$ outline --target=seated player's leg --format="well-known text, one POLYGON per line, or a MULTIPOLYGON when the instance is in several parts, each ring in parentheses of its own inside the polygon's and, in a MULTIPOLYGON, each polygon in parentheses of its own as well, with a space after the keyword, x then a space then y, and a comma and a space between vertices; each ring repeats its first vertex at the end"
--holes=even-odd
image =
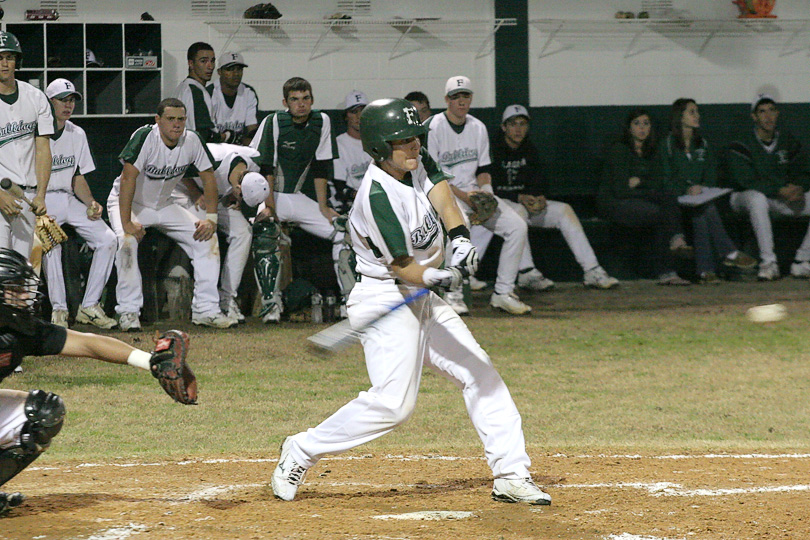
MULTIPOLYGON (((64 404, 59 396, 40 390, 25 392, 10 390, 0 390, 0 488, 34 461, 48 448, 52 439, 61 429, 65 413, 64 404)), ((12 507, 20 504, 24 498, 18 493, 0 492, 0 516, 12 507)))
MULTIPOLYGON (((54 246, 43 258, 43 263, 47 280, 48 295, 52 308, 51 323, 68 328, 68 309, 62 262, 62 247, 61 243, 54 246)), ((59 225, 63 225, 68 219, 68 202, 72 195, 64 191, 47 191, 45 201, 49 213, 59 225)))
POLYGON ((262 297, 262 309, 260 315, 264 323, 276 323, 280 322, 283 306, 280 288, 280 276, 282 268, 281 242, 285 241, 280 222, 265 220, 254 222, 253 227, 253 235, 252 248, 256 277, 262 297))
POLYGON ((528 227, 525 220, 500 198, 496 197, 498 201, 498 208, 494 215, 482 225, 494 233, 502 237, 504 241, 499 260, 495 289, 490 301, 491 306, 516 315, 530 312, 531 308, 520 300, 514 292, 515 285, 523 252, 528 241, 528 227))
POLYGON ((227 235, 228 247, 221 274, 220 297, 220 304, 224 312, 230 317, 244 323, 245 318, 238 306, 236 300, 238 288, 241 282, 245 267, 250 254, 252 235, 251 226, 239 209, 228 208, 220 205, 218 212, 219 228, 227 235))

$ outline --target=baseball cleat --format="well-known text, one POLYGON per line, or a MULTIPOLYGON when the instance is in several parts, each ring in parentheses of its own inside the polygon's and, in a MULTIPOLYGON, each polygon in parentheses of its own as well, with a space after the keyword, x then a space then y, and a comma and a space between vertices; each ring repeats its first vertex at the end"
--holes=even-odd
POLYGON ((513 315, 521 315, 529 313, 531 311, 531 307, 521 301, 513 291, 509 293, 503 294, 493 293, 490 299, 490 304, 493 308, 502 310, 513 315))
POLYGON ((778 265, 774 260, 773 262, 761 263, 760 264, 758 272, 758 279, 761 281, 773 281, 777 280, 781 277, 778 265))
POLYGON ((240 324, 245 322, 246 320, 245 316, 242 313, 235 298, 230 298, 228 304, 226 312, 227 317, 234 319, 240 324))
POLYGON ((68 311, 64 310, 52 310, 51 322, 52 324, 58 326, 65 328, 68 328, 68 311))
POLYGON ((8 493, 0 492, 0 516, 4 515, 7 512, 12 508, 16 507, 22 504, 25 499, 24 495, 18 492, 8 493))
POLYGON ((792 277, 803 279, 810 278, 810 261, 796 261, 791 264, 790 272, 792 277))
POLYGON ((609 276, 605 270, 600 265, 584 273, 584 285, 589 288, 606 289, 610 289, 619 285, 619 281, 615 278, 609 276))
POLYGON ((275 303, 270 304, 268 311, 262 316, 263 323, 270 324, 276 324, 281 321, 282 309, 279 303, 275 303))
POLYGON ((486 281, 479 280, 474 276, 470 276, 469 279, 470 289, 473 291, 479 291, 485 289, 488 285, 486 281))
POLYGON ((469 314, 469 309, 464 300, 462 291, 450 290, 444 296, 445 302, 459 315, 465 315, 469 314))
POLYGON ((119 324, 114 320, 106 315, 98 302, 97 304, 87 307, 81 307, 76 316, 76 322, 80 324, 89 324, 104 329, 110 329, 114 328, 119 324))
POLYGON ((277 466, 272 474, 271 485, 275 497, 287 501, 292 501, 297 493, 298 488, 303 482, 308 469, 298 464, 290 455, 290 447, 292 443, 292 439, 287 437, 281 447, 281 452, 277 466))
POLYGON ((137 313, 130 312, 126 312, 120 314, 118 322, 121 330, 125 332, 134 332, 141 331, 141 324, 137 313))
POLYGON ((527 503, 531 505, 551 505, 551 500, 550 495, 541 490, 533 481, 531 478, 512 479, 504 479, 500 478, 495 480, 491 494, 492 499, 499 502, 516 503, 527 503))
POLYGON ((196 325, 224 329, 230 328, 238 325, 237 320, 231 318, 222 313, 215 313, 207 315, 192 316, 192 323, 196 325))
POLYGON ((543 276, 541 272, 534 267, 530 270, 525 272, 518 273, 517 283, 518 287, 529 290, 540 291, 548 290, 554 287, 555 283, 551 280, 543 276))

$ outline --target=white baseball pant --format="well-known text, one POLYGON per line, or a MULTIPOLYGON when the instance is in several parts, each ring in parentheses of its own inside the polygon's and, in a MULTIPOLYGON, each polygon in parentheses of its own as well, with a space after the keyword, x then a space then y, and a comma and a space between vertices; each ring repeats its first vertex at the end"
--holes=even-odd
POLYGON ((20 441, 20 432, 23 426, 28 420, 24 410, 24 406, 29 394, 28 392, 6 389, 0 389, 0 450, 18 445, 20 441))
MULTIPOLYGON (((426 365, 452 382, 460 389, 470 418, 484 446, 487 461, 496 478, 529 478, 530 459, 526 452, 521 417, 504 382, 461 318, 439 297, 432 292, 397 310, 368 327, 362 337, 367 369, 372 386, 317 426, 292 437, 291 453, 296 462, 309 468, 325 455, 341 453, 382 436, 405 422, 413 413, 421 380, 422 366, 426 365)), ((349 319, 353 328, 360 328, 417 290, 395 284, 393 280, 379 280, 363 277, 352 290, 348 303, 349 319)))
MULTIPOLYGON (((217 236, 213 235, 208 241, 195 241, 193 237, 198 219, 187 210, 176 204, 170 204, 158 210, 144 207, 132 203, 132 219, 147 228, 153 227, 167 235, 179 245, 191 259, 194 271, 194 283, 192 305, 193 315, 204 316, 217 314, 221 312, 217 287, 220 267, 219 249, 217 236)), ((118 250, 116 254, 116 265, 118 280, 116 291, 118 304, 115 309, 117 313, 139 313, 143 303, 142 278, 138 264, 138 243, 132 235, 125 234, 121 223, 118 197, 109 197, 107 206, 112 228, 118 238, 118 250)))
MULTIPOLYGON (((756 190, 747 190, 742 192, 735 192, 730 195, 730 206, 734 211, 748 214, 758 245, 761 264, 771 263, 777 260, 774 250, 774 241, 770 214, 796 217, 810 215, 810 192, 805 193, 804 201, 790 204, 780 200, 766 197, 763 193, 756 190)), ((810 226, 794 258, 800 261, 810 261, 810 226)))
MULTIPOLYGON (((26 202, 21 202, 22 210, 18 215, 10 219, 0 212, 0 248, 9 248, 29 258, 31 253, 36 217, 26 202)), ((24 188, 25 195, 30 201, 36 194, 36 188, 24 188)))
MULTIPOLYGON (((524 219, 529 227, 544 228, 554 228, 560 231, 578 263, 586 272, 598 266, 598 261, 575 212, 568 204, 556 201, 547 201, 547 206, 541 213, 530 216, 524 205, 502 198, 502 202, 508 205, 519 215, 524 219)), ((471 241, 477 250, 479 258, 483 258, 494 233, 481 226, 472 226, 471 231, 471 241)), ((520 260, 519 270, 523 270, 535 267, 529 242, 527 241, 520 260)))
MULTIPOLYGON (((219 202, 217 209, 218 219, 218 229, 227 236, 228 248, 222 267, 220 279, 220 301, 226 310, 230 300, 236 297, 250 253, 252 238, 252 227, 239 209, 228 208, 219 202)), ((178 188, 172 193, 172 198, 176 203, 185 208, 199 219, 204 219, 207 211, 197 208, 184 191, 178 188)))
MULTIPOLYGON (((87 207, 72 194, 66 191, 47 191, 45 199, 49 214, 61 225, 66 223, 72 226, 94 252, 81 307, 89 307, 99 303, 104 288, 111 273, 117 247, 117 236, 103 220, 92 221, 87 216, 87 207)), ((45 255, 44 260, 45 271, 48 281, 48 295, 54 310, 67 310, 66 294, 62 261, 62 245, 58 244, 45 255)))

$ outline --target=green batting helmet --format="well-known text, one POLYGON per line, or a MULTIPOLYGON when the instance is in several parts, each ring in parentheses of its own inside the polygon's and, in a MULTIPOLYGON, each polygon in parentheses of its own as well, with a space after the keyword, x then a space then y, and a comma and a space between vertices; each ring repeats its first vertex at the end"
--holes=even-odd
POLYGON ((22 59, 22 50, 18 40, 14 34, 4 31, 0 31, 0 52, 12 52, 16 54, 18 65, 22 59))
POLYGON ((417 109, 407 100, 396 98, 387 98, 374 101, 366 106, 360 116, 360 131, 363 148, 375 161, 382 161, 390 157, 392 152, 390 141, 406 139, 417 136, 424 136, 429 129, 420 123, 417 109))

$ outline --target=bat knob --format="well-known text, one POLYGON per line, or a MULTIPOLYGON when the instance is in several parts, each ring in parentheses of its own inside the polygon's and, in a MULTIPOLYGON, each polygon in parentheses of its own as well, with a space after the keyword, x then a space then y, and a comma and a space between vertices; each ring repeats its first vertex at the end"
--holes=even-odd
POLYGON ((3 178, 0 182, 0 188, 7 190, 11 187, 12 183, 10 179, 8 178, 3 178))

